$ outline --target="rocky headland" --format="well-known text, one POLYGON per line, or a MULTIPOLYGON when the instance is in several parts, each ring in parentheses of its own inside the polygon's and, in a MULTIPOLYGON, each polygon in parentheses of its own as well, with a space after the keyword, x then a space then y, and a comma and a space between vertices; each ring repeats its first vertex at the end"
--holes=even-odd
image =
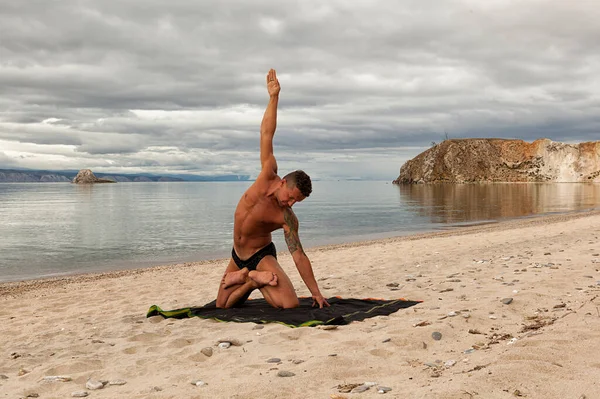
POLYGON ((506 139, 450 139, 435 145, 404 164, 397 179, 392 182, 396 184, 431 183, 510 182, 600 182, 600 141, 575 144, 567 144, 544 139, 539 139, 531 143, 522 140, 506 139))

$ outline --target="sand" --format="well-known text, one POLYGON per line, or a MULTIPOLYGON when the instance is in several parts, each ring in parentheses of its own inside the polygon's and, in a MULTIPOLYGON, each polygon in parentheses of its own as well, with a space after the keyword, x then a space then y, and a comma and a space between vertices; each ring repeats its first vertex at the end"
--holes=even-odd
MULTIPOLYGON (((0 284, 0 398, 16 398, 38 393, 40 398, 66 398, 76 391, 87 391, 90 398, 358 398, 379 397, 375 386, 362 393, 340 393, 339 385, 373 382, 392 389, 383 398, 600 398, 600 211, 511 221, 430 234, 311 249, 307 251, 324 295, 330 296, 422 299, 420 304, 385 317, 375 317, 331 330, 316 328, 293 328, 271 323, 258 330, 252 323, 225 323, 199 319, 173 320, 144 317, 150 305, 156 304, 165 309, 201 305, 214 299, 227 260, 220 260, 50 280, 0 284), (95 390, 85 389, 87 379, 127 382, 95 390), (239 339, 244 345, 221 349, 214 345, 221 338, 239 339), (46 376, 69 376, 71 381, 43 381, 46 376), (210 358, 200 351, 208 346, 214 350, 210 358), (281 370, 296 374, 290 377, 276 376, 281 370), (441 340, 432 339, 433 332, 441 333, 441 340), (192 385, 197 379, 207 383, 202 386, 192 385), (266 362, 277 356, 281 363, 266 362), (397 291, 387 286, 397 282, 397 291), (512 297, 510 305, 500 302, 512 297)), ((289 255, 282 252, 279 261, 290 276, 300 296, 308 294, 289 255)))

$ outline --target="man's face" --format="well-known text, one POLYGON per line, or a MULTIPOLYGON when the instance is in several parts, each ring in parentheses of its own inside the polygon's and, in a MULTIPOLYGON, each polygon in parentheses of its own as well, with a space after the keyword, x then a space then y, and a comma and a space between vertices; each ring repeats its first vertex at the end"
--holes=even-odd
POLYGON ((281 206, 288 207, 292 207, 295 203, 300 202, 306 198, 300 191, 296 186, 291 188, 286 185, 288 184, 284 182, 280 191, 279 202, 281 206))

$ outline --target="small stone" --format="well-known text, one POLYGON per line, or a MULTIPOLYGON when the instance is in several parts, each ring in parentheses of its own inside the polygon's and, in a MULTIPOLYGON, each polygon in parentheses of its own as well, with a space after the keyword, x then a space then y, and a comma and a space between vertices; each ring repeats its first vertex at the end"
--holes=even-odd
POLYGON ((436 331, 432 333, 432 338, 437 341, 441 340, 442 336, 442 334, 441 333, 436 331))
POLYGON ((199 387, 207 385, 204 381, 199 380, 195 382, 194 385, 199 387))
POLYGON ((446 315, 449 317, 453 317, 457 315, 457 313, 453 311, 451 312, 450 312, 446 315))
POLYGON ((39 396, 39 394, 37 393, 30 393, 25 396, 28 398, 38 398, 39 396))
POLYGON ((280 363, 281 361, 281 359, 279 358, 271 358, 267 360, 267 363, 280 363))
POLYGON ((432 324, 428 321, 421 321, 421 322, 414 324, 413 323, 413 327, 421 327, 426 326, 432 324))
POLYGON ((72 380, 73 379, 69 376, 46 376, 42 378, 43 381, 50 382, 67 382, 72 380))
POLYGON ((566 304, 565 303, 561 303, 561 304, 554 305, 553 308, 554 309, 558 309, 567 307, 566 306, 566 304))
POLYGON ((201 353, 208 357, 211 357, 213 354, 213 348, 211 347, 206 347, 201 349, 201 353))
POLYGON ((29 371, 23 368, 20 368, 18 374, 18 376, 22 376, 29 373, 29 371))
POLYGON ((353 389, 352 389, 351 393, 361 393, 367 391, 370 387, 363 384, 353 389))
POLYGON ((504 298, 500 301, 504 304, 507 305, 511 303, 512 303, 513 299, 513 298, 508 297, 510 298, 504 298))
POLYGON ((221 343, 229 343, 230 345, 237 346, 242 346, 243 344, 243 342, 237 339, 233 338, 229 338, 225 339, 220 339, 216 342, 221 343))
POLYGON ((296 365, 299 364, 303 363, 304 361, 305 360, 297 359, 295 361, 294 359, 292 363, 296 365))
POLYGON ((445 362, 444 365, 447 368, 449 368, 455 365, 456 363, 456 361, 454 360, 449 360, 445 362))
POLYGON ((87 391, 75 391, 71 393, 72 398, 73 397, 87 397, 89 395, 87 391))
POLYGON ((489 319, 493 319, 494 320, 498 318, 494 315, 490 315, 489 318, 489 319))
POLYGON ((255 330, 264 329, 264 325, 258 324, 256 325, 251 329, 255 330))
POLYGON ((318 326, 319 329, 326 330, 334 330, 338 328, 338 326, 336 325, 321 325, 323 326, 318 326))
POLYGON ((230 347, 231 345, 231 343, 229 342, 222 342, 218 344, 218 347, 222 349, 226 349, 230 347))
POLYGON ((462 353, 466 354, 470 354, 475 352, 475 349, 474 348, 470 348, 466 350, 462 353))
POLYGON ((102 382, 93 380, 88 380, 86 383, 86 388, 92 390, 96 390, 104 388, 104 384, 102 382))
POLYGON ((113 380, 108 382, 108 385, 115 386, 119 386, 127 384, 127 381, 120 379, 116 380, 113 380))
POLYGON ((388 287, 393 287, 395 288, 399 286, 399 283, 389 283, 385 285, 388 287))
POLYGON ((383 340, 382 343, 386 343, 391 341, 391 338, 387 338, 383 340))
POLYGON ((377 387, 378 393, 386 393, 392 391, 392 388, 385 386, 379 386, 377 387))
POLYGON ((155 386, 153 388, 152 386, 152 391, 159 392, 163 390, 161 387, 155 386))
POLYGON ((277 374, 278 377, 290 377, 295 376, 295 373, 287 371, 282 371, 284 370, 280 371, 277 374))
POLYGON ((364 385, 368 387, 372 387, 377 385, 377 382, 366 382, 362 385, 364 385))
POLYGON ((546 253, 543 254, 545 255, 551 255, 551 253, 550 252, 546 252, 546 253))

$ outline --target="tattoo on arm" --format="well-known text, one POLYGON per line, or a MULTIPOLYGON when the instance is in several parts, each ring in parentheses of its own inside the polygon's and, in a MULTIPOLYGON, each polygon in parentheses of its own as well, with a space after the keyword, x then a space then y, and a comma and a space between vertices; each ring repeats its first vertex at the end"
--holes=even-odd
POLYGON ((296 216, 291 209, 287 208, 284 212, 284 220, 289 229, 284 229, 284 236, 290 252, 292 254, 298 250, 303 254, 304 252, 299 238, 298 231, 299 224, 296 216))

